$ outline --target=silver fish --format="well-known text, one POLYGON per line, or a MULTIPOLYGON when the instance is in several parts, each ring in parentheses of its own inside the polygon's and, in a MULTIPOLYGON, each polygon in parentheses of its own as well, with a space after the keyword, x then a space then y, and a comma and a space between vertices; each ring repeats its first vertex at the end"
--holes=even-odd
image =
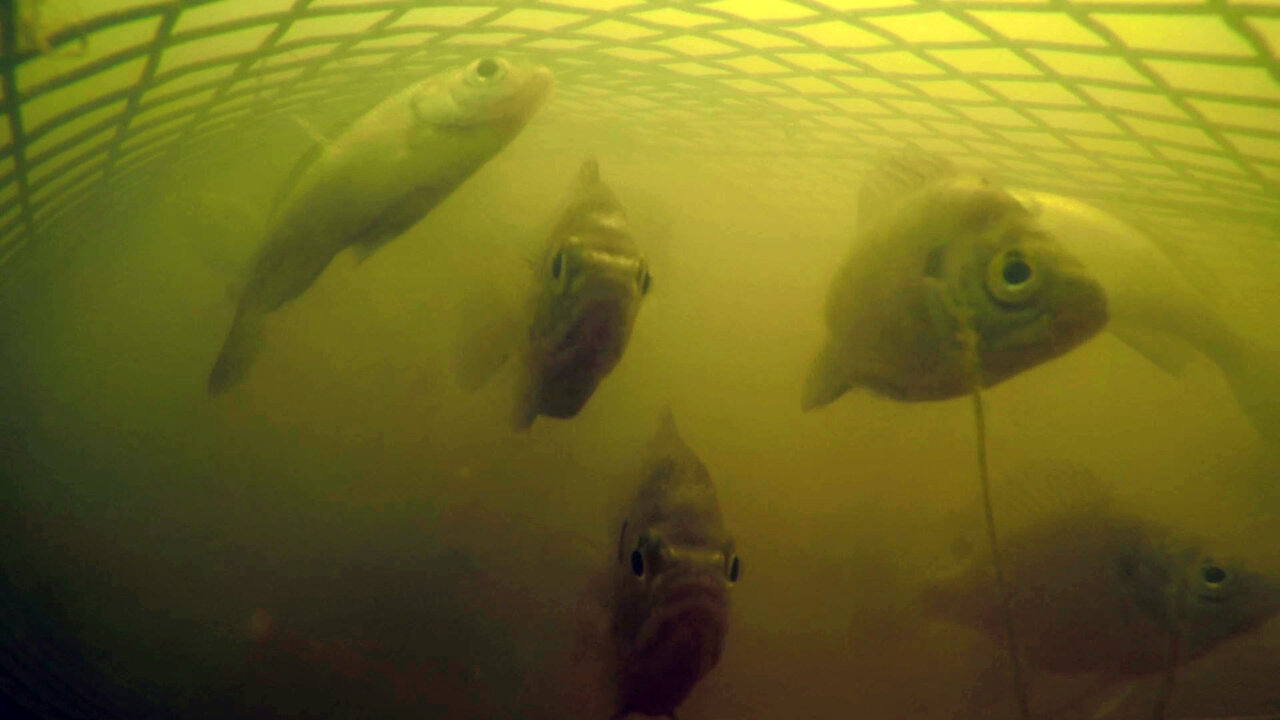
POLYGON ((1013 194, 1060 243, 1079 258, 1106 289, 1111 318, 1107 331, 1167 372, 1176 376, 1196 353, 1218 366, 1242 409, 1260 435, 1269 442, 1280 447, 1280 349, 1268 347, 1235 331, 1216 311, 1207 297, 1188 281, 1182 272, 1150 237, 1103 210, 1072 198, 1037 191, 1013 190, 1013 194))
MULTIPOLYGON (((1250 571, 1239 562, 1212 554, 1209 542, 1116 508, 1095 475, 1081 466, 1063 461, 1046 461, 1026 467, 1007 478, 996 496, 1008 499, 1000 514, 1007 517, 1021 516, 1021 527, 1001 540, 1002 561, 1021 655, 1029 666, 1048 673, 1069 676, 1095 674, 1105 683, 1160 673, 1204 655, 1230 639, 1246 635, 1280 612, 1280 579, 1250 571), (1171 637, 1177 633, 1179 650, 1171 657, 1171 637)), ((932 580, 922 593, 924 606, 937 618, 977 629, 1000 645, 1006 640, 989 559, 975 556, 960 572, 932 580)))
POLYGON ((1107 322, 1106 296, 1101 286, 1011 195, 980 176, 961 174, 946 160, 917 149, 888 157, 869 174, 860 193, 858 228, 853 246, 832 282, 825 305, 827 336, 803 388, 802 408, 807 410, 831 403, 852 388, 863 387, 900 401, 942 400, 966 394, 978 383, 987 388, 1071 350, 1096 334, 1107 322), (976 354, 964 339, 970 329, 976 336, 976 354))
POLYGON ((741 567, 734 542, 725 527, 707 468, 679 436, 669 409, 649 449, 642 482, 621 527, 611 578, 612 637, 616 667, 617 718, 633 712, 671 717, 696 684, 719 663, 728 627, 729 589, 740 577, 741 567))
POLYGON ((386 99, 300 164, 295 183, 283 194, 263 247, 259 250, 240 295, 234 322, 207 381, 210 394, 222 393, 244 379, 257 351, 262 317, 307 291, 339 252, 352 247, 366 256, 409 229, 514 138, 547 98, 553 83, 551 71, 535 64, 486 57, 470 64, 429 77, 386 99))
POLYGON ((463 387, 474 388, 483 384, 512 356, 517 357, 518 373, 513 425, 518 431, 529 428, 537 416, 565 419, 575 417, 622 358, 643 298, 652 285, 649 266, 632 236, 626 212, 610 188, 601 179, 597 160, 591 158, 582 163, 573 199, 550 234, 535 265, 525 318, 488 322, 467 317, 468 329, 458 368, 463 387))

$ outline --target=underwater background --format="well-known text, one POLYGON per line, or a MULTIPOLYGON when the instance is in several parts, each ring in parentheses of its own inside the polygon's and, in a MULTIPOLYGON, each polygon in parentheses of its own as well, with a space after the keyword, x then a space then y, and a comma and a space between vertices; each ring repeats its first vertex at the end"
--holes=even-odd
MULTIPOLYGON (((635 482, 638 454, 669 404, 685 440, 708 466, 743 564, 723 659, 680 708, 680 718, 959 717, 979 673, 1001 650, 976 633, 932 619, 915 599, 923 582, 960 565, 963 547, 983 543, 972 410, 967 400, 906 404, 855 391, 823 411, 800 413, 798 391, 823 332, 822 301, 856 227, 858 183, 881 149, 912 142, 1015 184, 1095 201, 1155 237, 1231 328, 1261 345, 1280 348, 1279 8, 1270 3, 622 2, 533 3, 96 3, 50 3, 50 48, 22 47, 5 57, 6 148, 0 171, 0 354, 4 699, 20 717, 578 717, 556 698, 584 584, 613 556, 617 513, 635 482), (228 294, 258 246, 275 191, 313 139, 298 121, 330 133, 415 77, 497 50, 522 52, 556 71, 556 94, 518 137, 412 229, 365 261, 340 255, 307 294, 268 318, 269 343, 249 380, 231 396, 208 398, 203 381, 236 306, 228 294), (463 298, 476 286, 524 296, 530 265, 589 154, 624 205, 654 278, 623 360, 574 420, 539 420, 527 435, 509 432, 501 385, 464 394, 451 374, 463 298), (200 90, 159 108, 153 133, 129 129, 167 82, 200 90), (1006 50, 1038 71, 1017 76, 1000 60, 963 52, 1006 50), (1103 60, 1118 60, 1139 79, 1089 77, 1103 60), (1052 52, 1096 59, 1041 75, 1052 52), (41 85, 80 71, 84 79, 44 95, 41 85), (1150 108, 1159 96, 1184 115, 1177 121, 1150 108), (279 36, 283 13, 308 34, 279 36), (1062 30, 1065 17, 1097 41, 1062 30)), ((1260 572, 1280 576, 1280 451, 1254 431, 1216 367, 1199 357, 1175 378, 1105 332, 1069 353, 984 392, 991 469, 997 479, 1038 458, 1067 458, 1093 470, 1124 509, 1201 537, 1260 572)), ((1273 621, 1178 669, 1169 717, 1280 716, 1280 621, 1273 621)), ((1068 717, 1093 680, 1042 678, 1029 685, 1037 715, 1068 717)), ((1151 679, 1110 716, 1149 717, 1151 679)), ((1011 697, 985 716, 1017 717, 1011 697)))

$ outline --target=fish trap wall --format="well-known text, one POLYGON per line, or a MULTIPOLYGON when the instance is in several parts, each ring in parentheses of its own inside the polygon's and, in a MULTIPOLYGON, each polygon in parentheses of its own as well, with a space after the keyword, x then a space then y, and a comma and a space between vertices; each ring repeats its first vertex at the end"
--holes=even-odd
POLYGON ((558 77, 553 116, 626 125, 635 142, 736 163, 767 157, 769 172, 803 174, 806 164, 834 161, 852 204, 858 177, 881 149, 910 142, 945 154, 963 166, 994 171, 1007 181, 1103 202, 1168 245, 1232 243, 1237 256, 1254 242, 1280 271, 1275 248, 1280 235, 1280 1, 1176 0, 1165 2, 1074 0, 518 0, 506 2, 375 0, 9 0, 3 9, 0 145, 0 264, 38 242, 54 220, 107 184, 147 178, 180 148, 252 129, 260 118, 374 101, 424 73, 489 52, 519 53, 550 66, 558 77))

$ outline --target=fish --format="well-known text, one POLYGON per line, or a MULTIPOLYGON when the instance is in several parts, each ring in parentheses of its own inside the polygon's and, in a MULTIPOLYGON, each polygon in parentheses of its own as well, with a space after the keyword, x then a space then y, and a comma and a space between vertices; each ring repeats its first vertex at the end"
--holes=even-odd
POLYGON ((948 160, 915 147, 889 154, 870 171, 860 190, 855 240, 830 285, 825 304, 826 337, 804 381, 800 406, 806 411, 828 405, 855 387, 902 402, 940 401, 968 394, 978 387, 985 389, 1062 355, 1095 336, 1108 322, 1106 292, 1084 267, 1007 191, 982 176, 959 172, 948 160))
POLYGON ((1078 257, 1107 290, 1111 318, 1107 331, 1167 373, 1177 376, 1197 353, 1218 367, 1243 412, 1260 436, 1268 443, 1280 448, 1280 349, 1240 334, 1217 312, 1209 298, 1188 280, 1184 273, 1150 236, 1101 209, 1077 199, 1034 190, 1014 189, 1012 193, 1062 245, 1078 257))
POLYGON ((700 680, 715 668, 722 654, 728 629, 730 589, 740 579, 742 567, 733 538, 725 526, 709 470, 679 435, 670 407, 663 411, 658 430, 649 445, 639 485, 619 530, 615 557, 608 578, 613 677, 616 719, 632 713, 671 717, 700 680))
POLYGON ((511 426, 518 431, 528 430, 538 416, 567 420, 578 415, 603 380, 615 369, 625 353, 641 304, 653 284, 648 262, 634 239, 626 211, 612 190, 601 178, 598 160, 591 156, 582 162, 572 199, 556 223, 533 264, 533 279, 523 315, 507 312, 500 304, 474 300, 463 316, 455 368, 460 386, 471 391, 483 386, 511 360, 517 371, 511 426))
POLYGON ((339 135, 303 156, 282 193, 263 244, 257 253, 241 289, 233 323, 208 378, 207 389, 211 396, 226 392, 246 378, 261 342, 262 318, 306 292, 338 253, 351 247, 364 259, 413 226, 519 134, 550 94, 554 80, 550 70, 537 64, 495 57, 486 57, 425 78, 378 104, 339 135))
MULTIPOLYGON (((1020 657, 1029 668, 1058 677, 1093 676, 1103 687, 1153 677, 1206 655, 1230 640, 1247 636, 1280 612, 1280 578, 1251 568, 1242 560, 1221 555, 1207 539, 1119 508, 1094 472, 1069 460, 1047 459, 1025 465, 1007 476, 995 496, 1005 500, 1001 515, 1018 520, 1017 527, 1001 538, 1001 557, 1020 657)), ((954 569, 927 579, 919 593, 919 603, 930 618, 975 630, 1002 647, 1006 637, 990 559, 978 554, 954 569)), ((1005 688, 1005 671, 988 673, 993 687, 1005 688)))

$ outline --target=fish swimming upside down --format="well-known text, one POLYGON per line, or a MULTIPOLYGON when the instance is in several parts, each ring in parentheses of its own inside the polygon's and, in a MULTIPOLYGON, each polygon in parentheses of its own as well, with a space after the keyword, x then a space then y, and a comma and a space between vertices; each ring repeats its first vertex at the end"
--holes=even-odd
POLYGON ((260 327, 264 316, 307 291, 339 252, 351 247, 366 256, 408 230, 515 137, 549 95, 554 80, 550 70, 537 65, 498 58, 484 58, 464 66, 433 75, 388 98, 361 117, 343 133, 304 158, 294 174, 295 182, 284 190, 263 246, 258 252, 242 288, 232 327, 207 380, 209 394, 223 393, 246 378, 260 343, 260 327))
POLYGON ((915 149, 890 156, 870 172, 860 193, 858 226, 854 244, 830 286, 825 307, 827 337, 810 370, 802 393, 802 410, 829 404, 849 390, 860 386, 899 401, 941 401, 970 393, 976 384, 987 388, 1065 353, 1099 333, 1108 319, 1106 293, 1087 271, 1012 195, 980 176, 960 173, 946 159, 915 149), (963 338, 976 335, 976 349, 963 338))

